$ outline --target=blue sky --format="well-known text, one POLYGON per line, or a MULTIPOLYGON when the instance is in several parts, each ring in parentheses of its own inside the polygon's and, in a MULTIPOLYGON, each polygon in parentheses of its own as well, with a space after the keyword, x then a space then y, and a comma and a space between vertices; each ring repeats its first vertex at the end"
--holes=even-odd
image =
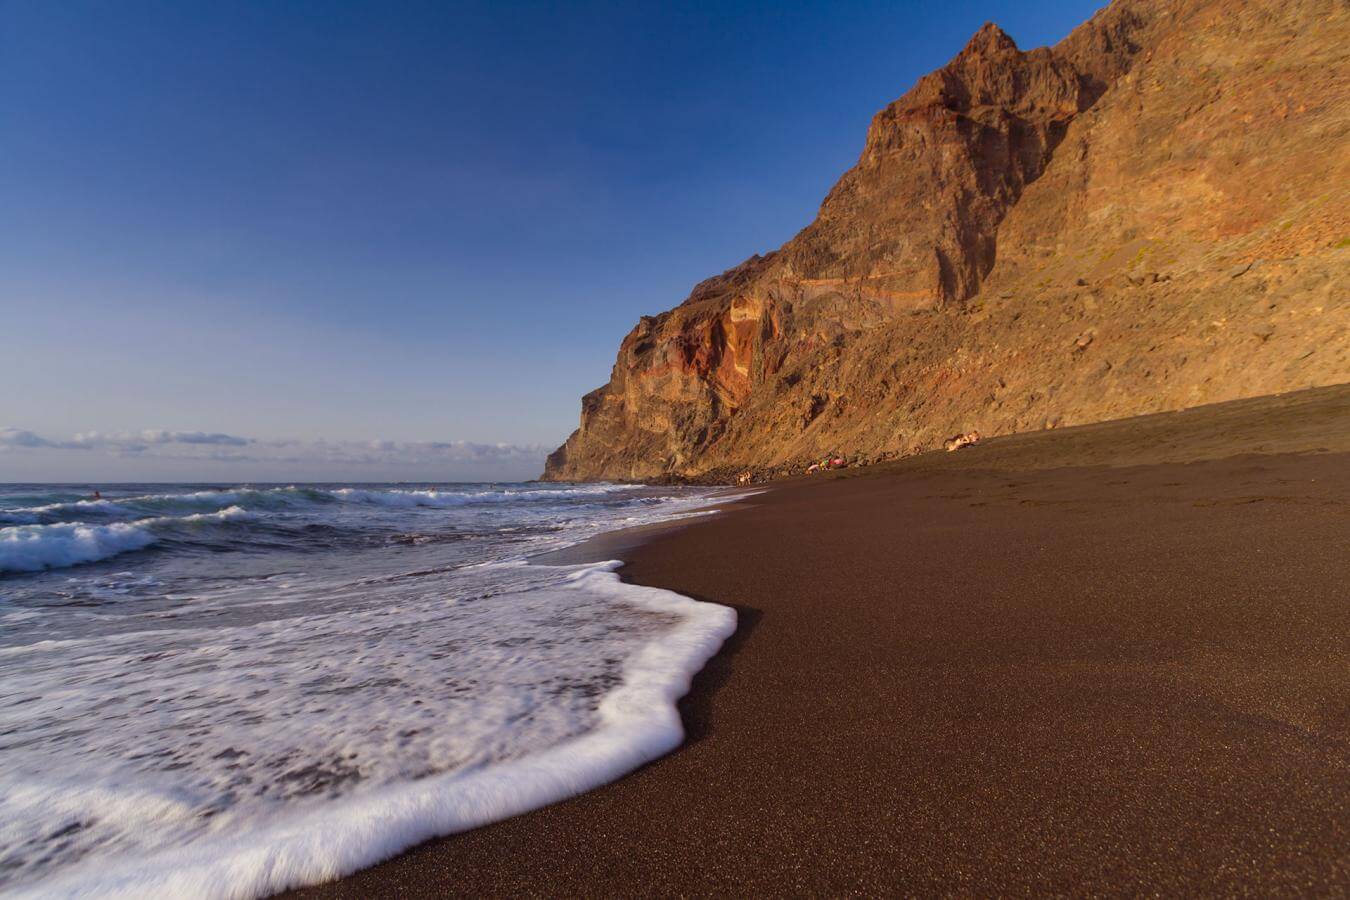
POLYGON ((871 114, 954 54, 985 20, 997 21, 1025 48, 1056 41, 1101 4, 1004 0, 825 4, 231 3, 0 0, 0 430, 0 479, 485 479, 535 476, 542 453, 575 428, 581 394, 605 382, 619 341, 639 317, 677 305, 696 281, 783 242, 809 221, 832 182, 857 159, 871 114), (295 452, 246 452, 238 445, 144 439, 144 435, 222 435, 295 452), (331 447, 422 447, 332 456, 331 447), (502 449, 427 453, 428 445, 502 449))

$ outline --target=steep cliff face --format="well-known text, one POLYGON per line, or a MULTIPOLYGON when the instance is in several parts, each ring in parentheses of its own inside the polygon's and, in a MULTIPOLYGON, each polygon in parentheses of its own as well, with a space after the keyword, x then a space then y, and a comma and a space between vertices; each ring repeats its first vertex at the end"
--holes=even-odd
POLYGON ((929 450, 953 431, 972 428, 991 434, 1086 422, 1350 380, 1350 319, 1345 278, 1350 265, 1350 8, 1338 0, 1118 0, 1056 46, 1023 52, 997 26, 985 25, 947 66, 927 76, 873 119, 860 160, 826 196, 816 220, 783 247, 701 283, 680 307, 642 320, 623 342, 609 383, 583 398, 581 426, 548 460, 546 479, 719 478, 745 468, 771 473, 828 452, 866 458, 929 450))

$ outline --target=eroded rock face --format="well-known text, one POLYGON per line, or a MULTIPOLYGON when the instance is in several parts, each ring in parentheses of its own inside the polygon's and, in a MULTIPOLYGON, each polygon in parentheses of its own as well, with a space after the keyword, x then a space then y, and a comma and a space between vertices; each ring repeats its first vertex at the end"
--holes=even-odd
POLYGON ((729 478, 734 471, 773 468, 835 452, 857 457, 891 456, 935 448, 949 434, 978 428, 984 436, 1093 421, 1350 380, 1350 319, 1345 278, 1350 262, 1350 11, 1339 0, 1118 0, 1056 46, 1023 52, 997 26, 985 25, 953 60, 875 116, 859 161, 830 191, 815 221, 780 249, 700 283, 680 307, 642 320, 623 341, 609 383, 583 398, 581 426, 547 462, 547 479, 729 478))

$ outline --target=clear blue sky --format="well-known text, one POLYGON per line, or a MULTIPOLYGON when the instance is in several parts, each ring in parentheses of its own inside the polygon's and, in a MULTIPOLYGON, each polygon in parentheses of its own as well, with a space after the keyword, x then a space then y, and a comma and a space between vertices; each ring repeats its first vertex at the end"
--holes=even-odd
MULTIPOLYGON (((639 317, 678 304, 695 282, 784 241, 809 221, 832 182, 857 158, 871 114, 954 54, 985 20, 996 20, 1025 48, 1057 41, 1101 3, 997 0, 819 4, 127 2, 0 0, 0 427, 11 428, 0 479, 150 477, 157 471, 145 452, 92 454, 63 447, 76 433, 202 432, 291 442, 446 441, 555 445, 575 427, 581 394, 605 382, 619 340, 639 317)), ((163 467, 166 477, 306 477, 303 462, 268 468, 205 459, 163 467)), ((347 477, 462 477, 487 471, 374 462, 347 477)), ((536 462, 517 455, 511 465, 531 476, 536 462)))

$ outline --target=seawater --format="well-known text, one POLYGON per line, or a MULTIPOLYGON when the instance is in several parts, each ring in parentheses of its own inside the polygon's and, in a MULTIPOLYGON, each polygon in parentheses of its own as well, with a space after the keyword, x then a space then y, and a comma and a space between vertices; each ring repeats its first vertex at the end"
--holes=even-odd
POLYGON ((673 703, 736 625, 732 609, 618 581, 615 562, 562 566, 532 565, 528 558, 616 528, 706 513, 707 491, 613 485, 327 485, 290 486, 122 485, 93 500, 87 487, 0 485, 0 892, 34 896, 249 897, 352 872, 422 840, 509 816, 602 784, 675 747, 684 735, 673 703))

